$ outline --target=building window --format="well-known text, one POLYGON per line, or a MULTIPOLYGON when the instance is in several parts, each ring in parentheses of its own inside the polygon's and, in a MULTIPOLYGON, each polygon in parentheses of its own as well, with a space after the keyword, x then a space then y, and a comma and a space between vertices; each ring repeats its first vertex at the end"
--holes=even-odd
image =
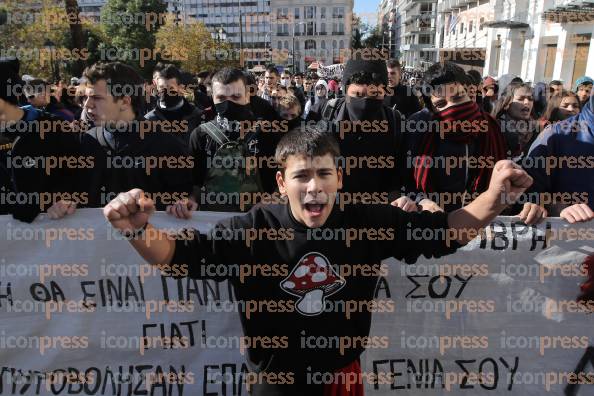
POLYGON ((300 10, 299 8, 295 8, 295 12, 294 17, 296 19, 300 19, 300 10))
POLYGON ((333 49, 337 49, 337 41, 335 40, 333 40, 333 49))
POLYGON ((315 34, 315 23, 313 22, 307 22, 306 29, 306 30, 305 34, 310 36, 315 34))
POLYGON ((304 10, 305 18, 308 19, 313 19, 316 17, 315 12, 316 7, 314 6, 306 6, 304 10))
POLYGON ((340 40, 339 44, 339 48, 342 49, 346 48, 344 46, 344 41, 342 40, 340 40))
POLYGON ((326 34, 326 25, 323 21, 321 24, 320 30, 320 34, 326 34))
POLYGON ((334 7, 333 10, 333 18, 344 18, 344 7, 334 7))
POLYGON ((324 40, 322 40, 320 44, 321 49, 325 49, 324 50, 326 49, 326 45, 324 40))
POLYGON ((288 17, 288 8, 278 8, 277 11, 277 19, 284 19, 288 17))
POLYGON ((431 37, 430 35, 422 34, 424 35, 419 35, 419 44, 431 44, 431 37))
POLYGON ((295 50, 299 50, 300 48, 299 40, 296 40, 295 43, 295 50))
POLYGON ((282 43, 280 40, 277 44, 277 48, 278 50, 282 50, 282 43))
POLYGON ((482 31, 483 29, 484 17, 482 18, 480 18, 479 25, 479 30, 482 31))
POLYGON ((311 49, 315 50, 316 48, 316 44, 315 40, 306 40, 305 43, 305 50, 309 50, 311 49))
POLYGON ((284 44, 284 48, 288 50, 289 49, 289 45, 288 41, 285 41, 284 44))
POLYGON ((325 7, 321 7, 321 12, 320 12, 322 20, 323 19, 327 18, 326 17, 326 9, 325 7))

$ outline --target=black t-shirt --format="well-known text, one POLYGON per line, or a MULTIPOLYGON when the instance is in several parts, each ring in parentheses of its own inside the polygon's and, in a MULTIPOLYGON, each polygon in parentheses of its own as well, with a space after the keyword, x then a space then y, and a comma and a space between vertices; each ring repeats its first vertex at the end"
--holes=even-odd
MULTIPOLYGON (((303 337, 368 337, 371 321, 371 312, 365 308, 350 313, 349 319, 342 308, 347 301, 364 302, 372 301, 378 278, 382 273, 381 260, 392 257, 412 263, 422 254, 428 257, 438 257, 452 253, 460 246, 454 242, 450 247, 442 240, 429 241, 407 238, 407 231, 414 228, 440 230, 448 229, 447 213, 408 213, 389 205, 346 205, 343 211, 336 205, 323 228, 311 229, 297 222, 290 212, 289 205, 257 205, 247 213, 218 223, 208 236, 195 232, 185 233, 185 239, 177 239, 172 264, 188 265, 190 278, 228 279, 233 285, 238 301, 268 302, 261 311, 250 313, 249 319, 245 312, 239 312, 245 336, 276 338, 277 348, 252 347, 248 349, 249 362, 255 371, 280 372, 295 372, 296 383, 303 383, 307 369, 331 372, 354 361, 364 350, 360 343, 354 348, 340 350, 336 348, 323 349, 303 347, 303 337), (242 265, 252 271, 252 276, 239 277, 237 268, 242 265), (257 266, 269 265, 269 272, 254 272, 257 266), (348 246, 344 235, 351 235, 348 246)), ((393 272, 397 268, 386 268, 393 272)))

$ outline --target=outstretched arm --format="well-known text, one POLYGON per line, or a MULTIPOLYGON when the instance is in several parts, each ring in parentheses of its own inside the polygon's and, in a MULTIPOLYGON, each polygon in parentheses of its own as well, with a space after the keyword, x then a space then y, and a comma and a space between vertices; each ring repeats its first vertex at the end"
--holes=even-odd
POLYGON ((134 189, 125 193, 121 193, 113 200, 106 205, 103 210, 104 215, 111 224, 114 229, 123 234, 131 236, 130 242, 136 250, 148 263, 157 265, 170 264, 175 252, 175 240, 164 231, 158 230, 148 223, 150 217, 155 210, 155 206, 153 201, 145 197, 143 191, 139 189, 134 189))
POLYGON ((524 170, 512 161, 504 160, 496 163, 492 173, 490 184, 488 189, 467 206, 450 213, 448 217, 449 230, 453 235, 453 239, 457 241, 461 244, 466 244, 480 233, 480 230, 486 226, 508 206, 514 203, 525 190, 531 186, 533 180, 524 170))

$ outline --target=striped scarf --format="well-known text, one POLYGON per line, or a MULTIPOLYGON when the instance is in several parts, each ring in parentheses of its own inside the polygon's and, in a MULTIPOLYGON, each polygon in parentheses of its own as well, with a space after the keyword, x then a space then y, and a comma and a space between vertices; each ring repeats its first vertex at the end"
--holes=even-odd
MULTIPOLYGON (((439 121, 439 132, 433 132, 430 127, 421 141, 420 153, 415 162, 414 172, 413 176, 415 180, 417 189, 426 193, 433 192, 429 178, 431 159, 434 155, 440 139, 461 144, 469 144, 478 140, 479 144, 479 157, 493 157, 495 162, 505 159, 506 145, 499 127, 495 119, 487 113, 481 111, 476 102, 470 101, 458 105, 452 106, 437 114, 433 119, 439 121)), ((474 175, 471 192, 484 191, 488 185, 492 170, 482 166, 474 175)))

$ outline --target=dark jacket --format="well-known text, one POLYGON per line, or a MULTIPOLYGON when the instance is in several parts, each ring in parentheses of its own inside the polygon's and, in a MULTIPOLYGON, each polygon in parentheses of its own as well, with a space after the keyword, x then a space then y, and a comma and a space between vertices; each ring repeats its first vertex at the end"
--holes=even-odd
POLYGON ((447 211, 455 210, 467 204, 483 191, 473 191, 473 182, 481 169, 490 165, 486 160, 482 160, 483 166, 481 166, 481 148, 478 140, 473 140, 468 144, 460 143, 446 139, 440 139, 432 156, 433 165, 430 169, 428 179, 431 191, 423 191, 422 187, 418 186, 414 176, 416 159, 423 154, 423 145, 427 129, 435 121, 432 114, 428 109, 424 108, 405 121, 401 149, 399 156, 398 168, 402 183, 401 189, 412 199, 420 200, 424 198, 430 199, 437 203, 447 211), (463 160, 467 158, 476 159, 475 165, 469 166, 469 162, 463 160), (448 167, 447 163, 450 158, 457 160, 448 167))
POLYGON ((339 143, 342 159, 345 159, 340 164, 345 172, 342 191, 350 193, 369 193, 374 194, 391 193, 397 190, 400 183, 396 168, 397 154, 400 143, 402 115, 383 105, 381 119, 372 121, 376 125, 372 132, 366 131, 345 132, 344 126, 341 134, 341 125, 345 126, 351 123, 347 108, 344 98, 328 100, 322 114, 322 119, 328 121, 331 130, 335 135, 339 143), (356 166, 346 169, 347 161, 356 161, 356 166), (329 110, 332 106, 336 106, 334 111, 329 110))
POLYGON ((182 98, 183 103, 180 107, 173 109, 162 108, 158 103, 154 109, 145 115, 145 119, 152 121, 184 122, 184 132, 173 134, 187 147, 192 130, 197 128, 200 123, 204 122, 205 118, 202 110, 188 102, 185 98, 182 98))
POLYGON ((531 191, 541 193, 570 193, 569 201, 564 206, 580 203, 587 203, 594 211, 594 97, 591 97, 579 114, 550 126, 537 137, 530 148, 528 156, 522 165, 534 180, 531 191), (551 161, 548 170, 546 164, 547 158, 551 161))
POLYGON ((384 100, 384 104, 392 109, 396 105, 396 109, 400 111, 404 116, 405 118, 409 118, 413 114, 422 109, 419 99, 412 94, 412 90, 409 89, 405 86, 400 84, 395 87, 390 87, 394 90, 393 95, 386 94, 384 100))
POLYGON ((64 131, 67 122, 50 114, 28 106, 19 125, 27 126, 27 132, 16 132, 10 129, 2 131, 4 143, 0 155, 3 159, 4 169, 0 171, 3 175, 5 185, 7 173, 11 179, 7 188, 12 188, 13 198, 18 194, 19 200, 26 196, 26 203, 20 203, 11 199, 4 206, 3 212, 12 213, 14 217, 21 221, 32 222, 38 214, 45 211, 54 203, 62 199, 80 202, 85 202, 85 190, 77 190, 75 181, 80 168, 73 166, 65 166, 67 159, 73 161, 79 166, 85 166, 85 162, 80 157, 80 134, 74 131, 64 131), (63 165, 57 166, 61 158, 63 165), (53 166, 51 160, 55 161, 53 166))
POLYGON ((143 139, 134 125, 128 132, 114 132, 110 140, 109 133, 101 128, 95 128, 82 137, 82 153, 93 158, 96 165, 81 175, 80 183, 89 193, 89 207, 103 207, 120 193, 139 188, 152 195, 158 210, 164 210, 166 206, 188 197, 192 190, 191 177, 193 161, 186 146, 170 134, 158 132, 145 134, 143 139))

